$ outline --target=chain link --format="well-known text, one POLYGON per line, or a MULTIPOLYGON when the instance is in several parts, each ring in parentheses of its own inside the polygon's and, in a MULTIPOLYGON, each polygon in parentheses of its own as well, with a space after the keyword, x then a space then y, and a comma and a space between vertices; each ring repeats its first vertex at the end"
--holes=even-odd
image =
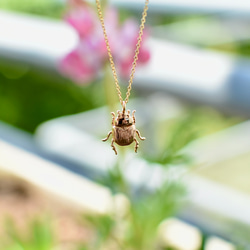
MULTIPOLYGON (((145 4, 144 9, 142 15, 141 23, 137 40, 136 48, 130 76, 127 90, 126 97, 124 101, 127 105, 131 91, 136 67, 141 44, 142 40, 143 32, 146 20, 149 1, 150 0, 145 0, 145 4)), ((106 29, 105 26, 104 19, 101 8, 100 0, 96 0, 97 10, 98 10, 98 14, 101 24, 105 41, 109 58, 110 63, 117 91, 120 103, 123 105, 123 100, 120 88, 115 66, 113 58, 111 51, 109 42, 106 29)))

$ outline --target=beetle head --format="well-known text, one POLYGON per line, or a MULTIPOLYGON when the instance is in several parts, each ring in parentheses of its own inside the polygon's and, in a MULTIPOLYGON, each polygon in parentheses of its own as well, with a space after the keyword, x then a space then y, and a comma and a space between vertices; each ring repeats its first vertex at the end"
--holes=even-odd
POLYGON ((125 126, 132 125, 132 117, 130 115, 130 110, 123 112, 118 110, 117 113, 116 125, 119 126, 125 126))

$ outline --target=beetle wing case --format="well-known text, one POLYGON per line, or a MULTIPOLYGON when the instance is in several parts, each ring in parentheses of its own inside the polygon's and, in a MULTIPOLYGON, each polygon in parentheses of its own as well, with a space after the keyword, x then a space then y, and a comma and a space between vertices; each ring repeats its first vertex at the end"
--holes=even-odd
POLYGON ((127 126, 115 126, 113 127, 114 139, 117 144, 121 146, 124 146, 129 145, 134 141, 136 128, 135 127, 134 125, 131 125, 127 126))

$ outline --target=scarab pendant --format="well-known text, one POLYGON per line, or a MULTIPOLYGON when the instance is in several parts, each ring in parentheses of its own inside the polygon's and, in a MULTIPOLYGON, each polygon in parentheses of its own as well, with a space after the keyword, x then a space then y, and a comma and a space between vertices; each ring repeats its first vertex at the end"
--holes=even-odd
POLYGON ((111 112, 112 116, 112 127, 113 125, 112 131, 109 132, 106 138, 101 141, 105 141, 104 142, 108 140, 111 134, 112 136, 111 146, 117 156, 117 151, 115 146, 114 143, 116 143, 121 146, 125 146, 130 145, 134 140, 135 142, 135 151, 136 153, 139 146, 139 142, 136 138, 136 133, 141 140, 145 140, 146 138, 145 137, 141 137, 139 130, 136 129, 135 124, 135 109, 132 113, 132 117, 130 114, 130 110, 126 111, 125 102, 123 102, 123 111, 117 111, 117 117, 116 117, 114 112, 111 112))

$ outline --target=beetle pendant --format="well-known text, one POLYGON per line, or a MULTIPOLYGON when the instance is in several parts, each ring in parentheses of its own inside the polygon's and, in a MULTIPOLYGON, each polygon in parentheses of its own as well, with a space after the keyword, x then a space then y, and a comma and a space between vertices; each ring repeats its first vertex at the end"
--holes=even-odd
POLYGON ((135 151, 137 154, 137 150, 139 146, 139 142, 136 138, 136 133, 141 140, 145 140, 146 138, 145 137, 141 137, 139 130, 136 129, 135 124, 135 109, 132 113, 132 117, 130 114, 130 110, 126 111, 125 109, 125 105, 123 103, 123 111, 117 111, 117 117, 116 117, 114 112, 111 112, 112 116, 112 127, 113 125, 112 131, 109 132, 106 138, 101 141, 105 141, 104 142, 108 140, 111 134, 112 136, 111 146, 117 156, 117 151, 115 146, 114 143, 116 143, 121 146, 125 146, 130 145, 134 140, 135 142, 135 151))

